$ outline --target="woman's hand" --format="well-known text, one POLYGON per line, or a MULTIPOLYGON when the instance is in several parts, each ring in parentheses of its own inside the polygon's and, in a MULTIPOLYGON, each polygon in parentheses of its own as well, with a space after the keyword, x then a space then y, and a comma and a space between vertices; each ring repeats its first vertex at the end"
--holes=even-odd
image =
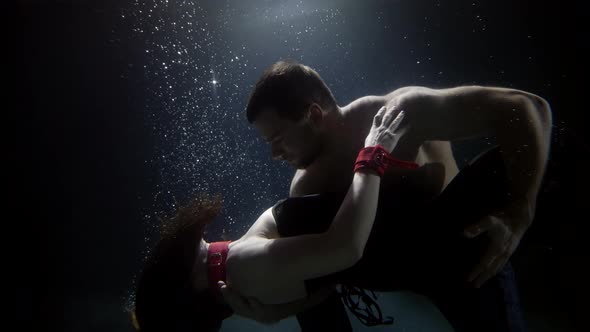
POLYGON ((396 111, 394 108, 387 109, 384 105, 376 114, 370 131, 365 140, 365 147, 375 146, 380 145, 389 152, 391 153, 397 144, 400 138, 404 135, 407 130, 407 127, 399 128, 405 114, 402 110, 394 119, 396 111))

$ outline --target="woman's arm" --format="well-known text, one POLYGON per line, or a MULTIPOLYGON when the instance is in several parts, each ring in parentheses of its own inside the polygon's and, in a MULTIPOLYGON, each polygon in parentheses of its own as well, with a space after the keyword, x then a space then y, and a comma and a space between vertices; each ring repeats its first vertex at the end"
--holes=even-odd
MULTIPOLYGON (((271 239, 263 236, 248 240, 248 248, 241 253, 242 259, 247 259, 256 273, 256 278, 269 278, 277 280, 305 280, 333 273, 347 268, 355 264, 361 258, 375 218, 379 191, 380 177, 371 172, 357 172, 354 176, 352 183, 329 229, 325 233, 303 235, 294 237, 271 239)), ((393 120, 393 111, 382 108, 376 115, 371 131, 367 137, 365 146, 372 146, 381 145, 389 151, 393 149, 402 134, 396 130, 403 118, 403 113, 393 120)), ((265 222, 274 223, 274 218, 268 209, 260 218, 264 218, 265 222)))
MULTIPOLYGON (((375 217, 378 198, 378 192, 380 180, 378 176, 369 174, 357 173, 347 194, 328 231, 317 234, 309 234, 292 237, 270 239, 260 237, 255 240, 250 240, 251 266, 257 266, 257 277, 269 277, 273 279, 304 280, 321 276, 345 269, 355 264, 361 257, 375 217)), ((261 218, 274 222, 274 218, 268 210, 261 218)))

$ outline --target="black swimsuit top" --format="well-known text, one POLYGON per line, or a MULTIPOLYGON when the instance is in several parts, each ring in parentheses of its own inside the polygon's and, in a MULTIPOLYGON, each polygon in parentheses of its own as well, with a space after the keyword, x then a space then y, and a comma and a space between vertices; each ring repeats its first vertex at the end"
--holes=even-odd
MULTIPOLYGON (((357 264, 348 269, 306 281, 308 292, 327 284, 346 284, 377 291, 386 291, 410 288, 436 280, 455 280, 451 273, 465 273, 481 253, 483 240, 468 240, 461 235, 465 226, 492 212, 506 203, 507 184, 504 166, 498 147, 483 153, 462 169, 442 193, 434 197, 426 195, 418 188, 402 187, 381 189, 376 218, 362 258, 357 264)), ((272 209, 280 237, 287 237, 326 231, 340 207, 346 193, 328 192, 284 199, 277 202, 272 209)))

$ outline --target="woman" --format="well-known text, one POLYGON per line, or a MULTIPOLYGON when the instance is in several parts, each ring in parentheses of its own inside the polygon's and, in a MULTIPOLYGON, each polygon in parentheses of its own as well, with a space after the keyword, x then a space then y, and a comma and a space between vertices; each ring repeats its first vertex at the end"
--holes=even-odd
MULTIPOLYGON (((307 196, 297 200, 283 200, 263 213, 243 237, 236 241, 210 244, 201 239, 204 226, 215 218, 220 208, 219 201, 197 200, 191 205, 180 209, 175 217, 163 226, 162 236, 141 275, 137 287, 134 312, 136 327, 142 331, 154 331, 197 330, 214 331, 220 328, 222 320, 233 313, 220 296, 217 281, 223 280, 236 291, 246 296, 255 297, 263 303, 284 303, 307 297, 308 293, 324 285, 343 283, 379 290, 399 289, 404 273, 394 264, 424 272, 435 271, 438 267, 434 264, 426 269, 420 263, 389 260, 391 236, 376 236, 372 227, 378 213, 380 175, 384 172, 383 158, 390 160, 386 154, 393 150, 403 132, 396 130, 403 118, 403 111, 394 119, 391 111, 383 108, 375 115, 372 127, 355 165, 355 174, 348 192, 344 195, 338 193, 307 196), (395 274, 380 261, 384 259, 394 267, 395 274), (381 151, 375 145, 387 150, 381 154, 375 153, 367 155, 366 151, 373 152, 381 151), (323 220, 323 223, 309 223, 305 219, 323 220), (293 227, 292 223, 299 223, 302 227, 293 227), (390 278, 398 274, 402 279, 390 278), (367 243, 370 236, 376 237, 367 243)), ((418 219, 429 220, 436 216, 425 213, 418 219)), ((443 204, 445 200, 443 195, 431 205, 443 204)), ((395 220, 379 223, 385 228, 395 220)), ((424 253, 425 259, 432 253, 424 253)))

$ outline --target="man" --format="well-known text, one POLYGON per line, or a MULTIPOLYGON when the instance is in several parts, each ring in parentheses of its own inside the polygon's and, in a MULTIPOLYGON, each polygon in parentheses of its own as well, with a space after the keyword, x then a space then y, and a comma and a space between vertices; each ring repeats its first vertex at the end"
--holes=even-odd
MULTIPOLYGON (((446 89, 432 89, 424 87, 403 87, 383 96, 364 96, 343 107, 338 106, 332 94, 317 72, 307 66, 290 60, 276 62, 264 72, 251 95, 247 108, 248 121, 253 124, 271 147, 273 158, 286 161, 297 169, 290 186, 290 197, 329 191, 346 191, 353 175, 351 168, 370 127, 374 114, 383 106, 407 113, 402 125, 406 132, 391 155, 402 160, 413 161, 422 166, 415 170, 392 169, 384 179, 383 185, 394 189, 402 184, 420 188, 425 194, 438 195, 459 171, 451 149, 450 141, 481 137, 495 137, 502 153, 510 186, 510 203, 502 209, 467 228, 464 235, 469 238, 489 237, 489 246, 479 263, 465 279, 473 287, 461 293, 434 294, 430 297, 457 331, 481 330, 467 316, 492 314, 507 311, 501 323, 502 329, 516 331, 524 328, 517 310, 516 291, 509 260, 534 217, 536 199, 548 159, 552 118, 549 104, 540 97, 524 91, 497 87, 465 86, 446 89), (502 308, 489 308, 487 297, 502 298, 502 308)), ((351 330, 341 303, 335 295, 321 304, 297 315, 303 331, 321 330, 324 324, 335 330, 351 330), (342 326, 333 325, 339 320, 342 326)), ((289 309, 296 313, 300 303, 282 307, 264 306, 243 298, 225 288, 226 298, 238 314, 264 321, 282 318, 289 309)))

